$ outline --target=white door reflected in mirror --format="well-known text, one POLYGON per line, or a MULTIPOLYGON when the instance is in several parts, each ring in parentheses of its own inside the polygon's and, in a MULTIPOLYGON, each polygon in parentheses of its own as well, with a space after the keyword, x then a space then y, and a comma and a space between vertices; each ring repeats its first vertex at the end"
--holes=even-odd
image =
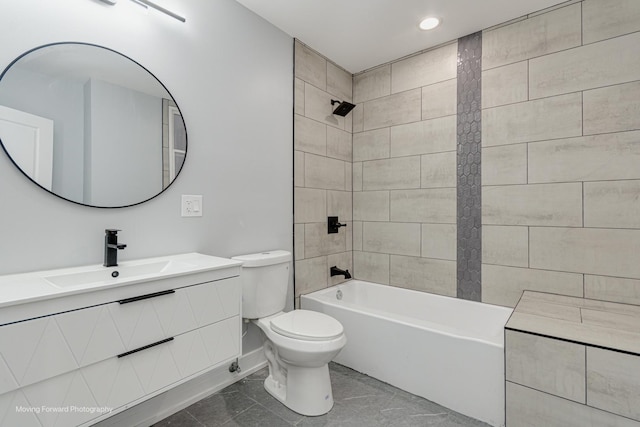
POLYGON ((0 131, 5 147, 11 154, 11 158, 21 170, 40 186, 50 191, 52 187, 53 152, 53 121, 45 118, 13 109, 0 105, 0 131))

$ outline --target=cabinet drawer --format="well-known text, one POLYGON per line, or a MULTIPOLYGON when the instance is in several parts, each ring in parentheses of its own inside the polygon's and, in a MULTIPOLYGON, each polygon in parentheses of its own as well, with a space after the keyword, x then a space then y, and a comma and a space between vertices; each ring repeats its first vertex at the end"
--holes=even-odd
POLYGON ((239 306, 241 287, 238 277, 230 279, 177 289, 174 293, 136 300, 135 298, 117 303, 109 304, 109 311, 126 350, 130 350, 210 324, 239 314, 239 306))
POLYGON ((7 325, 0 327, 0 394, 75 370, 80 367, 91 365, 127 351, 239 315, 241 285, 238 277, 178 289, 169 293, 143 295, 139 298, 92 307, 7 325))
POLYGON ((92 395, 96 398, 98 407, 108 407, 116 409, 147 395, 151 394, 206 369, 212 368, 222 362, 239 356, 240 346, 240 318, 236 316, 186 333, 175 337, 171 340, 121 357, 114 357, 81 369, 92 395))

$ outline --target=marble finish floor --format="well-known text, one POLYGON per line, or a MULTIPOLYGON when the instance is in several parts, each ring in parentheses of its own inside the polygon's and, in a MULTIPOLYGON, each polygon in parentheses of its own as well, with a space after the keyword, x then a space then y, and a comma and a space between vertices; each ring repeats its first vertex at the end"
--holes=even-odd
POLYGON ((485 423, 465 416, 338 364, 330 363, 330 372, 335 403, 333 409, 328 414, 317 417, 305 417, 290 410, 270 396, 264 389, 263 382, 268 374, 267 367, 159 422, 153 427, 193 427, 234 426, 251 427, 328 426, 386 427, 391 426, 488 427, 485 423))

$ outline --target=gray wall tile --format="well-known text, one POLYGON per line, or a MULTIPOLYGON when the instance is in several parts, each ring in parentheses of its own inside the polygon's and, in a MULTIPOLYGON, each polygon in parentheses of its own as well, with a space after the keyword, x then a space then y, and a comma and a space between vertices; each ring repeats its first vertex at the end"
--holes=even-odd
POLYGON ((336 99, 326 92, 321 90, 314 86, 307 83, 305 86, 305 116, 317 121, 339 129, 348 130, 345 117, 342 117, 332 114, 334 108, 331 104, 331 99, 336 99))
POLYGON ((352 182, 353 186, 353 192, 362 191, 363 186, 362 171, 363 167, 363 163, 361 162, 354 162, 353 165, 353 178, 352 182))
POLYGON ((640 162, 640 132, 626 132, 622 133, 608 134, 533 143, 528 145, 528 172, 529 182, 560 182, 628 179, 640 179, 640 170, 637 166, 640 162))
POLYGON ((305 152, 321 155, 326 155, 327 151, 327 134, 326 130, 327 126, 316 121, 296 114, 294 117, 294 149, 305 152))
POLYGON ((421 230, 422 234, 421 253, 422 257, 446 260, 456 260, 456 224, 421 224, 421 230))
POLYGON ((420 188, 420 156, 407 157, 363 162, 362 178, 363 182, 363 190, 380 190, 389 189, 420 188))
POLYGON ((353 245, 353 250, 356 251, 362 251, 362 222, 360 221, 356 221, 354 220, 352 229, 353 245))
POLYGON ((304 153, 296 150, 294 153, 294 185, 297 187, 304 187, 304 153))
POLYGON ((344 232, 333 234, 328 234, 326 222, 316 223, 305 224, 304 239, 305 247, 305 256, 308 258, 312 258, 346 251, 346 236, 344 232))
POLYGON ((389 191, 366 191, 353 193, 353 218, 357 221, 389 221, 389 191))
POLYGON ((457 54, 457 43, 451 43, 444 46, 395 62, 391 64, 391 83, 392 93, 397 93, 412 89, 455 78, 456 76, 457 54))
POLYGON ((513 103, 522 102, 528 100, 528 92, 529 88, 528 81, 528 61, 524 61, 484 71, 482 74, 482 108, 488 108, 513 103))
POLYGON ((353 162, 369 160, 389 158, 390 148, 390 128, 383 128, 381 129, 358 133, 353 135, 353 162))
POLYGON ((618 181, 590 182, 584 183, 584 226, 589 227, 612 228, 640 228, 640 180, 634 180, 632 181, 618 181))
POLYGON ((364 130, 368 130, 418 121, 421 119, 421 90, 419 88, 369 101, 364 106, 364 112, 363 116, 364 130))
POLYGON ((456 116, 449 116, 440 118, 432 119, 399 126, 395 126, 391 128, 391 157, 396 157, 420 154, 425 154, 452 151, 456 151, 456 116))
POLYGON ((327 73, 326 66, 326 60, 320 55, 311 49, 296 40, 295 45, 295 65, 295 75, 296 77, 321 89, 326 90, 327 73))
POLYGON ((551 96, 616 84, 628 82, 640 79, 640 58, 636 55, 629 55, 640 42, 640 34, 635 33, 629 35, 564 51, 534 59, 529 62, 529 94, 531 99, 551 96))
POLYGON ((297 297, 301 295, 316 291, 327 287, 328 280, 327 259, 326 255, 321 257, 313 258, 297 261, 295 263, 295 296, 297 297))
POLYGON ((528 227, 516 226, 500 226, 482 225, 482 257, 483 263, 519 267, 528 267, 528 227))
POLYGON ((632 278, 640 278, 640 264, 637 259, 637 255, 640 251, 640 230, 595 229, 585 228, 551 228, 535 227, 530 229, 530 267, 543 269, 632 278))
POLYGON ((390 201, 391 217, 391 221, 408 222, 443 223, 452 224, 456 223, 456 188, 444 188, 439 189, 401 190, 391 191, 390 201))
POLYGON ((633 32, 640 31, 640 3, 635 0, 611 0, 607 1, 597 0, 587 0, 583 2, 582 10, 583 20, 583 43, 587 44, 633 32))
POLYGON ((303 188, 296 187, 294 190, 294 223, 302 223, 321 222, 326 221, 327 211, 326 191, 321 189, 303 188))
POLYGON ((367 252, 353 251, 353 257, 355 277, 358 279, 381 284, 389 284, 389 254, 371 253, 367 252))
POLYGON ((374 222, 363 222, 363 250, 369 252, 415 256, 420 257, 421 234, 420 229, 420 224, 404 223, 374 222))
POLYGON ((640 421, 640 357, 597 348, 587 347, 587 404, 594 407, 640 421))
POLYGON ((456 152, 448 152, 444 153, 440 153, 424 155, 421 156, 421 188, 428 188, 456 187, 457 178, 456 171, 456 152))
POLYGON ((492 30, 483 32, 483 51, 482 66, 484 70, 567 49, 581 44, 581 4, 576 4, 492 30))
POLYGON ((640 81, 597 89, 584 92, 584 134, 587 135, 640 129, 640 104, 637 102, 640 97, 640 81))
POLYGON ((353 251, 353 222, 351 221, 346 221, 346 228, 342 228, 345 232, 346 236, 346 251, 349 252, 353 251))
POLYGON ((330 62, 327 62, 327 92, 337 97, 339 101, 352 101, 352 75, 343 69, 330 62))
POLYGON ((505 333, 505 361, 506 365, 505 374, 507 380, 548 393, 580 403, 586 403, 585 376, 586 372, 585 359, 586 353, 585 346, 564 341, 508 330, 505 333))
POLYGON ((330 157, 350 162, 352 161, 352 133, 331 127, 327 127, 326 132, 326 153, 328 157, 330 157))
POLYGON ((582 226, 582 183, 566 183, 564 184, 542 184, 483 187, 482 212, 482 223, 496 225, 527 225, 550 226, 582 226))
POLYGON ((442 82, 433 84, 422 88, 422 120, 424 120, 451 115, 455 115, 457 111, 457 79, 452 79, 442 82))
POLYGON ((569 137, 582 135, 582 97, 581 93, 577 93, 486 109, 482 110, 482 146, 492 146, 569 137))
POLYGON ((305 154, 305 184, 307 187, 339 190, 345 190, 345 169, 343 161, 315 155, 311 154, 305 154))
POLYGON ((294 235, 295 251, 294 256, 295 260, 301 260, 305 258, 304 251, 304 224, 294 224, 294 235))
POLYGON ((640 305, 640 280, 628 279, 613 277, 585 275, 585 298, 595 299, 622 303, 640 305))
POLYGON ((352 217, 352 193, 345 191, 327 191, 327 216, 339 216, 340 222, 351 221, 352 217))
POLYGON ((511 426, 578 427, 600 427, 604 426, 619 427, 638 427, 638 422, 561 398, 510 382, 506 382, 506 425, 511 426))
POLYGON ((363 115, 364 109, 363 103, 355 105, 357 106, 352 110, 351 114, 352 120, 352 130, 354 133, 358 132, 362 132, 364 129, 364 119, 363 115))
POLYGON ((506 146, 484 147, 482 150, 482 185, 494 185, 523 184, 527 184, 527 144, 504 145, 506 146))
POLYGON ((456 296, 456 262, 452 261, 404 256, 391 255, 390 260, 390 284, 396 286, 418 290, 448 296, 456 296))
POLYGON ((294 97, 295 101, 294 106, 294 113, 300 115, 304 115, 304 81, 295 77, 295 84, 294 97))
POLYGON ((580 297, 583 297, 583 274, 568 273, 551 271, 483 264, 482 269, 482 302, 512 307, 516 305, 524 290, 530 290, 544 292, 549 292, 580 297))
POLYGON ((391 93, 391 66, 388 64, 377 68, 355 75, 353 81, 354 103, 359 103, 378 98, 390 95, 391 93))
POLYGON ((345 190, 351 192, 353 191, 353 166, 351 162, 346 162, 344 163, 345 167, 345 190))

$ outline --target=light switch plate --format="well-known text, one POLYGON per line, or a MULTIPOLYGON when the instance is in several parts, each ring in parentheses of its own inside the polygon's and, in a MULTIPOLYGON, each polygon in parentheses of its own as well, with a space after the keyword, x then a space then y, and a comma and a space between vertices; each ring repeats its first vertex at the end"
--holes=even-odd
POLYGON ((203 213, 203 195, 182 195, 182 199, 181 208, 182 217, 201 217, 203 213))

